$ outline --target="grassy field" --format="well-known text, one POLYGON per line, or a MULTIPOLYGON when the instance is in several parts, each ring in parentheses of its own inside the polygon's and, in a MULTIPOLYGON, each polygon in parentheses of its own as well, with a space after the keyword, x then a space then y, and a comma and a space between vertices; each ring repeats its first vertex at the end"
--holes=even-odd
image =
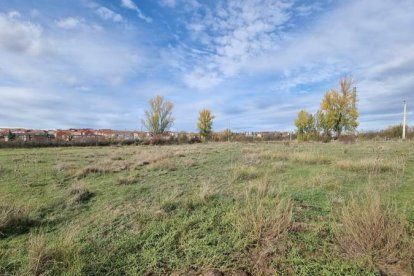
POLYGON ((413 273, 414 201, 414 142, 363 142, 352 145, 336 143, 293 143, 214 143, 194 145, 27 149, 0 149, 0 275, 246 275, 381 275, 409 275, 413 273))

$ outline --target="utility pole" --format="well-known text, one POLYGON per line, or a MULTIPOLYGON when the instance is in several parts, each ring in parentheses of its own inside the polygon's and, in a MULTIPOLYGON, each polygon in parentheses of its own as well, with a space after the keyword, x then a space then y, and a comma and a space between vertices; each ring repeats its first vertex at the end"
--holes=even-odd
POLYGON ((406 136, 406 102, 404 99, 403 103, 404 101, 404 106, 403 121, 403 128, 402 139, 405 140, 406 136))

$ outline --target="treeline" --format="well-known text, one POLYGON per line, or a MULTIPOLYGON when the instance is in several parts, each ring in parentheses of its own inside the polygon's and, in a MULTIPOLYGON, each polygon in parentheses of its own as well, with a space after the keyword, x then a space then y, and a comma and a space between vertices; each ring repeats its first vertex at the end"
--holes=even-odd
MULTIPOLYGON (((383 140, 396 139, 400 139, 402 138, 403 130, 403 126, 404 125, 401 124, 397 125, 391 126, 383 130, 375 131, 369 131, 363 132, 358 135, 361 139, 374 140, 383 140)), ((406 139, 414 139, 414 126, 410 127, 406 127, 406 139)))

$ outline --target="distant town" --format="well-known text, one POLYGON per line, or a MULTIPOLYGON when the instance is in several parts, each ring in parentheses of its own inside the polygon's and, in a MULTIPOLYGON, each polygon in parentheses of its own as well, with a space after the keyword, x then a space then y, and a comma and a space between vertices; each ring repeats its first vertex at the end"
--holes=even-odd
POLYGON ((53 140, 68 141, 115 140, 137 140, 149 135, 147 132, 134 131, 105 129, 95 129, 85 128, 77 129, 73 128, 69 129, 41 130, 18 128, 0 128, 0 141, 7 142, 13 140, 28 142, 45 142, 53 140))
MULTIPOLYGON (((27 142, 33 142, 42 143, 50 141, 80 142, 101 141, 131 141, 148 139, 152 135, 148 132, 143 131, 125 130, 99 129, 83 128, 58 129, 50 130, 40 130, 20 128, 0 128, 0 142, 18 141, 27 142)), ((232 135, 251 137, 277 139, 289 139, 291 134, 289 132, 269 131, 263 131, 259 132, 252 132, 232 133, 232 135)), ((185 135, 190 136, 197 135, 197 133, 168 131, 163 135, 171 137, 177 138, 181 135, 185 135)), ((215 133, 218 135, 223 136, 226 131, 215 133)))

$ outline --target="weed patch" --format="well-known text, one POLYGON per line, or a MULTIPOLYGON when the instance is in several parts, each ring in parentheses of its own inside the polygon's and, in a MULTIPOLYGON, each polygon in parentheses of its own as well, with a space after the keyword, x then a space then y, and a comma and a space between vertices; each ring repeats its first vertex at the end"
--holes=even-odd
POLYGON ((272 257, 276 254, 283 254, 285 245, 282 239, 291 227, 292 221, 292 212, 293 206, 289 200, 283 200, 277 197, 272 199, 260 200, 251 197, 247 195, 246 206, 238 206, 238 220, 237 224, 251 240, 251 246, 248 250, 247 255, 248 261, 254 269, 255 274, 268 275, 275 273, 271 267, 271 263, 272 257))
POLYGON ((389 266, 394 265, 407 265, 413 261, 413 243, 407 231, 408 222, 398 211, 392 204, 381 206, 380 196, 376 191, 369 189, 361 196, 351 199, 349 203, 344 206, 341 212, 340 217, 341 224, 337 227, 336 234, 338 243, 343 253, 348 257, 354 259, 361 260, 369 265, 379 267, 385 265, 389 266))

